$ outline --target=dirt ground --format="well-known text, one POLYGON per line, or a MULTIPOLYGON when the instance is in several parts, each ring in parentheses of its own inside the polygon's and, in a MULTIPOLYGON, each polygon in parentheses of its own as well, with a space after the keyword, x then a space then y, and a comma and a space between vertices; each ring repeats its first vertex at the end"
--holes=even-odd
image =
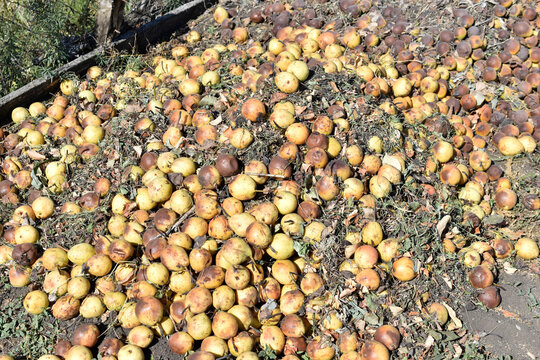
POLYGON ((540 327, 540 275, 527 269, 518 270, 514 268, 510 270, 514 274, 502 273, 497 284, 501 288, 502 303, 496 311, 485 311, 472 304, 466 304, 463 314, 463 320, 465 325, 471 332, 473 339, 483 346, 492 354, 517 360, 536 359, 540 357, 540 339, 537 334, 540 327))

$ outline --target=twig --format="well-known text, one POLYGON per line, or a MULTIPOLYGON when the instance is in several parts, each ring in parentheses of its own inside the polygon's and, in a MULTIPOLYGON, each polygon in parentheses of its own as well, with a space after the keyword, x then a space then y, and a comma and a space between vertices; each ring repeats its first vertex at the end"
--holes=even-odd
POLYGON ((259 173, 244 173, 245 175, 254 176, 259 176, 273 178, 285 179, 286 177, 282 175, 267 174, 259 173))
POLYGON ((166 235, 169 235, 172 231, 176 230, 176 228, 192 214, 194 213, 195 209, 195 205, 193 205, 190 210, 189 210, 182 216, 177 220, 173 226, 166 231, 166 235))

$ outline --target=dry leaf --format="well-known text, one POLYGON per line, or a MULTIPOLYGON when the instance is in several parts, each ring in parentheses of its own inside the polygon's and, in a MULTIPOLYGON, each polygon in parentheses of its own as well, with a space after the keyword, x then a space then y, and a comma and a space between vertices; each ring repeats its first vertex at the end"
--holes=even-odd
POLYGON ((331 81, 329 82, 331 86, 335 93, 336 92, 340 92, 340 91, 335 83, 336 82, 331 81))
POLYGON ((510 274, 510 275, 515 273, 517 270, 516 268, 512 267, 512 266, 509 262, 505 262, 503 265, 505 273, 510 274))
POLYGON ((502 228, 500 231, 506 236, 510 238, 512 240, 516 240, 520 238, 523 234, 523 232, 521 231, 514 231, 509 228, 502 228))
POLYGON ((60 152, 58 148, 54 148, 50 150, 50 153, 52 157, 61 157, 61 156, 60 152))
POLYGON ((361 244, 352 244, 354 245, 349 245, 345 247, 345 257, 347 258, 351 258, 354 254, 357 249, 360 245, 361 244))
POLYGON ((133 210, 137 207, 137 203, 134 201, 127 203, 124 207, 123 212, 123 216, 128 217, 130 217, 129 216, 133 210))
POLYGON ((28 150, 27 153, 28 156, 33 160, 41 161, 46 159, 46 156, 34 150, 28 150))
POLYGON ((352 294, 356 291, 356 288, 347 288, 342 291, 339 296, 340 298, 344 298, 347 297, 352 294))
POLYGON ((136 146, 134 146, 133 149, 136 153, 137 155, 137 157, 141 157, 143 149, 143 147, 139 145, 136 146))
POLYGON ((277 92, 271 95, 270 102, 271 104, 276 103, 287 98, 288 95, 282 92, 277 92))
POLYGON ((350 213, 344 221, 345 226, 349 227, 351 220, 353 220, 358 214, 358 210, 356 209, 351 213, 350 213))
POLYGON ((362 208, 364 215, 365 218, 367 219, 376 220, 376 213, 374 208, 368 207, 364 207, 366 208, 362 208))
POLYGON ((361 332, 365 331, 366 323, 364 320, 360 319, 358 319, 354 324, 356 329, 361 332))
POLYGON ((394 305, 389 305, 388 309, 389 308, 393 315, 394 316, 396 316, 402 313, 404 309, 401 307, 394 305))
POLYGON ((335 225, 331 226, 329 226, 323 229, 322 233, 321 234, 321 239, 323 239, 327 237, 327 236, 335 231, 335 225))
POLYGON ((307 108, 307 106, 301 106, 295 105, 295 112, 297 116, 298 116, 304 112, 307 108))
POLYGON ((401 164, 396 156, 393 156, 385 155, 382 160, 382 164, 385 165, 390 165, 397 169, 398 170, 403 172, 406 169, 403 169, 401 164))
POLYGON ((442 235, 448 224, 451 219, 451 216, 449 215, 445 215, 437 224, 437 226, 436 226, 439 237, 440 239, 442 236, 442 235))
POLYGON ((457 344, 453 344, 453 347, 455 351, 454 358, 455 359, 460 358, 461 355, 463 351, 461 347, 457 344))
POLYGON ((447 304, 444 301, 443 304, 447 310, 450 317, 455 324, 457 328, 461 328, 463 325, 460 319, 456 316, 456 312, 447 304))
POLYGON ((126 113, 140 113, 143 109, 144 108, 141 104, 137 103, 131 103, 129 104, 122 110, 126 113))
POLYGON ((230 104, 226 96, 222 93, 219 94, 220 98, 220 99, 226 106, 230 106, 230 104))
POLYGON ((447 274, 444 274, 442 277, 445 282, 449 288, 450 289, 454 288, 453 287, 452 281, 451 280, 447 274))
POLYGON ((213 126, 215 126, 221 123, 223 119, 221 115, 219 115, 216 119, 212 120, 209 124, 213 126))
POLYGON ((432 347, 435 341, 435 339, 430 335, 429 335, 425 342, 424 346, 429 349, 431 347, 432 347))

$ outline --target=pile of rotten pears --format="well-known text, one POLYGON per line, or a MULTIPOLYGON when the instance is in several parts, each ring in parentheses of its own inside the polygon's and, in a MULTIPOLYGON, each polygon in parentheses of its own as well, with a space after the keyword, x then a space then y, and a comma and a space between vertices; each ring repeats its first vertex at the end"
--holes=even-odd
MULTIPOLYGON (((3 179, 0 183, 0 195, 10 214, 3 227, 4 244, 0 248, 0 264, 9 268, 9 283, 15 287, 31 287, 22 304, 31 315, 49 311, 55 318, 66 321, 79 316, 92 321, 77 326, 69 340, 60 340, 52 353, 39 359, 145 359, 143 350, 165 336, 172 351, 193 360, 223 358, 256 359, 272 351, 285 359, 386 359, 399 347, 402 334, 391 323, 359 332, 332 309, 335 300, 325 283, 326 264, 316 248, 298 255, 299 245, 316 245, 328 236, 325 208, 331 203, 352 203, 360 209, 374 209, 404 184, 424 188, 427 196, 437 196, 440 188, 451 188, 463 208, 463 220, 482 235, 483 220, 493 213, 504 217, 520 202, 525 212, 540 209, 540 198, 532 192, 519 197, 493 158, 538 155, 537 144, 540 139, 539 5, 504 0, 488 7, 493 20, 480 28, 469 10, 454 8, 452 28, 428 32, 411 24, 401 9, 371 0, 341 0, 335 18, 320 15, 302 0, 270 3, 244 12, 224 4, 211 9, 201 30, 192 29, 166 56, 153 56, 150 67, 140 71, 106 72, 94 65, 83 79, 63 80, 59 93, 51 101, 13 109, 12 124, 1 132, 3 179), (120 191, 119 178, 97 177, 88 192, 70 198, 71 179, 79 168, 111 153, 108 142, 119 119, 140 142, 131 163, 122 170, 122 181, 133 186, 134 192, 120 191), (44 248, 41 225, 55 216, 96 211, 99 206, 108 208, 106 231, 66 247, 60 245, 44 248), (303 99, 319 89, 309 80, 319 75, 358 77, 355 96, 335 102, 314 114, 306 112, 303 99), (269 157, 255 158, 249 148, 265 146, 261 130, 279 135, 281 141, 269 157), (350 135, 362 120, 391 131, 392 139, 373 133, 362 140, 350 135), (407 175, 410 161, 425 153, 422 170, 426 183, 407 175), (123 339, 101 331, 116 325, 126 330, 123 339), (42 283, 30 283, 34 272, 45 274, 42 283), (301 180, 307 176, 314 182, 309 190, 301 180), (351 27, 343 25, 342 14, 353 20, 351 27), (389 141, 397 142, 402 147, 389 150, 389 141), (260 35, 262 25, 272 36, 260 35), (36 181, 36 168, 45 180, 36 181), (194 157, 193 150, 208 154, 194 157), (105 327, 99 319, 109 319, 105 327)), ((402 283, 420 277, 413 253, 401 254, 399 238, 384 233, 382 223, 373 220, 339 234, 347 244, 338 271, 352 273, 357 294, 378 292, 383 271, 402 283)), ((502 236, 473 241, 454 229, 442 232, 442 247, 449 253, 458 252, 480 301, 489 309, 500 305, 499 289, 493 285, 497 262, 514 254, 527 261, 538 257, 538 239, 523 237, 514 242, 502 236)), ((446 307, 435 301, 425 314, 443 325, 449 320, 446 307)))

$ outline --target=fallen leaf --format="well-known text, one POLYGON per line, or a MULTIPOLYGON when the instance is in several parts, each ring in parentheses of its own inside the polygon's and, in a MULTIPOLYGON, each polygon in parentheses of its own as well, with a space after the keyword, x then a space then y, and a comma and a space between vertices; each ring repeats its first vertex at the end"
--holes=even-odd
POLYGON ((355 324, 355 328, 359 331, 362 332, 364 331, 366 326, 366 322, 364 320, 360 319, 359 319, 353 324, 355 324))
POLYGON ((356 288, 347 288, 349 289, 345 289, 340 293, 339 297, 342 298, 348 297, 349 295, 353 294, 356 290, 356 288))
POLYGON ((397 156, 395 156, 385 155, 382 160, 382 164, 385 165, 390 165, 402 172, 406 169, 403 169, 401 164, 399 161, 397 156))
POLYGON ((128 218, 132 211, 133 210, 137 207, 137 203, 135 201, 131 201, 133 202, 130 202, 125 205, 124 204, 123 215, 128 218))
POLYGON ((140 113, 143 109, 144 107, 141 105, 143 104, 135 103, 131 103, 129 104, 122 110, 126 113, 140 113))
POLYGON ((504 235, 508 237, 512 240, 514 240, 518 239, 523 235, 523 231, 514 231, 509 228, 503 228, 499 230, 504 234, 504 235))
POLYGON ((214 103, 218 100, 216 97, 210 96, 205 96, 200 100, 199 105, 200 106, 210 106, 214 105, 214 103))
POLYGON ((364 319, 366 322, 367 323, 371 325, 377 325, 379 324, 379 320, 378 316, 374 313, 370 313, 366 315, 365 314, 364 319))
POLYGON ((498 311, 501 312, 504 317, 509 318, 519 318, 519 315, 516 314, 509 311, 505 310, 501 308, 497 308, 498 311))
POLYGON ((58 148, 54 148, 50 150, 51 156, 54 157, 61 157, 61 156, 60 152, 58 148))
POLYGON ((226 106, 230 106, 230 104, 226 96, 222 93, 219 94, 220 98, 220 99, 226 106))
POLYGON ((41 161, 46 159, 46 156, 34 150, 29 150, 28 149, 27 154, 32 160, 36 160, 41 161))
POLYGON ((365 218, 375 220, 376 218, 376 216, 375 209, 370 207, 364 207, 366 208, 362 208, 364 215, 365 218))
POLYGON ((512 266, 509 262, 505 262, 503 265, 503 266, 505 273, 510 274, 510 275, 515 273, 518 270, 512 266))
POLYGON ((321 234, 321 239, 323 239, 327 237, 327 236, 335 231, 335 225, 333 226, 329 226, 323 229, 322 233, 321 234))
POLYGON ((288 95, 282 92, 277 92, 271 95, 270 102, 271 104, 276 103, 287 98, 288 95))
POLYGON ((221 115, 219 115, 216 119, 212 120, 209 124, 215 126, 219 124, 223 121, 223 119, 221 115))
POLYGON ((475 101, 479 104, 482 104, 484 102, 485 98, 483 94, 479 91, 474 91, 470 94, 477 100, 475 101))
POLYGON ((452 289, 453 285, 451 280, 447 274, 444 274, 442 277, 445 282, 449 288, 450 289, 452 289))
POLYGON ((435 339, 430 335, 429 335, 425 342, 424 346, 429 349, 430 348, 432 347, 435 341, 435 339))
POLYGON ((388 309, 389 308, 393 315, 394 316, 396 316, 402 313, 404 309, 401 307, 394 305, 389 305, 388 309))
POLYGON ((295 112, 297 116, 298 116, 304 112, 307 108, 307 106, 300 106, 296 105, 295 108, 295 112))
POLYGON ((449 215, 445 215, 437 224, 437 226, 436 226, 439 237, 440 239, 442 236, 442 235, 448 224, 451 219, 451 216, 449 215))
POLYGON ((354 254, 360 245, 361 244, 353 244, 351 245, 347 245, 345 248, 345 257, 347 258, 351 258, 354 254))
POLYGON ((141 157, 143 149, 142 146, 138 145, 134 146, 133 145, 133 150, 136 152, 137 156, 137 157, 141 157))
POLYGON ((352 219, 353 220, 358 214, 358 210, 356 209, 351 213, 350 213, 344 221, 344 224, 347 226, 349 226, 352 219))
POLYGON ((484 218, 482 222, 483 222, 484 225, 498 226, 496 227, 504 226, 506 223, 504 217, 498 214, 493 214, 484 218))
POLYGON ((454 357, 453 358, 455 359, 460 358, 461 355, 463 351, 461 347, 457 344, 453 344, 453 347, 455 351, 454 357))
POLYGON ((447 304, 444 301, 443 304, 447 310, 450 317, 455 324, 457 328, 461 328, 463 326, 461 320, 456 316, 456 312, 447 304))

